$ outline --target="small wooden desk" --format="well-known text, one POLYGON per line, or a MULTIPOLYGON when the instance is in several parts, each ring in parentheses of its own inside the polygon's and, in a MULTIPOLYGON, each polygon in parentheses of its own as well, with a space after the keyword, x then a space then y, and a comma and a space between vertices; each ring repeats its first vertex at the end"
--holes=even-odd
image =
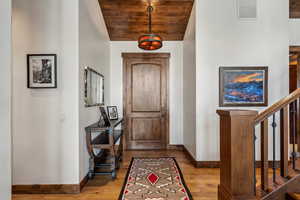
POLYGON ((110 120, 110 126, 106 127, 100 126, 98 122, 91 125, 85 128, 86 133, 86 137, 87 149, 90 156, 89 163, 89 178, 93 178, 97 174, 110 174, 114 180, 116 177, 116 169, 118 169, 122 159, 123 147, 123 118, 116 120, 110 120), (98 172, 96 170, 104 167, 110 167, 110 172, 98 172), (100 133, 94 138, 92 138, 92 133, 100 133), (115 130, 115 128, 121 124, 121 130, 115 130), (95 155, 95 149, 101 150, 95 155), (117 141, 120 141, 119 145, 116 145, 117 141))

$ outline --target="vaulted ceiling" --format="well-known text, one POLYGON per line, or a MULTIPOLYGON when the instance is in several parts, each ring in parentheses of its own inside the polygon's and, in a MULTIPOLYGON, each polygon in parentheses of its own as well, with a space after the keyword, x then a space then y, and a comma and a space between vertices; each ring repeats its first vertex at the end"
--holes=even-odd
MULTIPOLYGON (((148 17, 147 12, 148 0, 98 0, 101 7, 110 38, 113 41, 136 41, 139 37, 139 36, 148 32, 148 17)), ((152 28, 153 32, 160 35, 165 40, 174 41, 183 39, 193 4, 193 0, 151 0, 151 3, 154 8, 152 15, 152 28)))
POLYGON ((290 0, 290 18, 300 18, 300 0, 290 0))

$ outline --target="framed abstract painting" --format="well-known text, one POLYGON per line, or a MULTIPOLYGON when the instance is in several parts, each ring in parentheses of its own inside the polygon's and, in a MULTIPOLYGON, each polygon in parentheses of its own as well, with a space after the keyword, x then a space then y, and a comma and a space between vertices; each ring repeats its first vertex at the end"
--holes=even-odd
POLYGON ((268 67, 220 67, 219 72, 219 107, 248 107, 252 106, 259 107, 263 107, 268 105, 268 67))

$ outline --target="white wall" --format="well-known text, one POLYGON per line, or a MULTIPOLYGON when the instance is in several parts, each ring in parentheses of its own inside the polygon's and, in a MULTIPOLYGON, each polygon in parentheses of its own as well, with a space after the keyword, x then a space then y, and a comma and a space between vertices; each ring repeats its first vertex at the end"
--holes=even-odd
POLYGON ((0 67, 0 106, 0 169, 0 200, 7 200, 11 199, 11 0, 3 0, 0 5, 0 67))
POLYGON ((290 45, 298 45, 299 47, 300 43, 300 19, 289 19, 289 39, 290 45))
POLYGON ((271 105, 276 101, 288 94, 288 11, 288 0, 270 0, 258 1, 258 20, 251 22, 242 22, 238 20, 235 4, 236 0, 198 0, 196 7, 196 34, 197 94, 197 160, 219 160, 219 119, 216 113, 218 106, 218 72, 219 66, 269 66, 269 105, 271 105))
POLYGON ((96 122, 99 118, 99 107, 92 107, 86 108, 84 105, 84 68, 88 66, 94 69, 104 75, 105 79, 105 100, 106 104, 109 104, 110 100, 109 86, 110 82, 110 45, 109 38, 99 4, 97 0, 80 0, 79 3, 79 61, 80 70, 79 77, 80 82, 79 89, 79 127, 80 135, 79 133, 80 149, 80 179, 82 180, 88 171, 89 157, 86 149, 86 145, 85 132, 84 128, 89 125, 96 122))
POLYGON ((195 5, 194 5, 185 34, 185 37, 183 43, 183 102, 183 131, 184 129, 183 135, 184 135, 183 139, 183 143, 187 150, 196 158, 196 57, 195 34, 195 29, 196 29, 195 25, 196 21, 195 16, 195 5))
MULTIPOLYGON (((162 52, 166 52, 171 54, 170 62, 169 81, 169 93, 170 115, 170 144, 182 144, 183 139, 182 120, 182 109, 183 105, 182 90, 182 74, 183 70, 182 61, 182 41, 175 42, 169 41, 165 41, 163 44, 163 48, 151 52, 155 53, 162 52)), ((120 42, 111 42, 111 95, 111 105, 116 105, 121 113, 123 113, 123 93, 122 89, 123 75, 123 66, 121 54, 124 52, 150 52, 148 51, 143 51, 137 47, 137 41, 124 42, 120 42)))
POLYGON ((17 185, 22 184, 79 184, 79 136, 78 129, 79 125, 78 121, 79 117, 78 110, 79 101, 78 58, 78 0, 53 0, 49 1, 33 0, 13 0, 13 99, 12 104, 13 108, 13 136, 14 140, 13 149, 13 184, 17 185), (57 54, 58 60, 57 70, 58 80, 58 89, 28 89, 26 85, 27 81, 26 68, 26 55, 32 53, 53 53, 57 54))

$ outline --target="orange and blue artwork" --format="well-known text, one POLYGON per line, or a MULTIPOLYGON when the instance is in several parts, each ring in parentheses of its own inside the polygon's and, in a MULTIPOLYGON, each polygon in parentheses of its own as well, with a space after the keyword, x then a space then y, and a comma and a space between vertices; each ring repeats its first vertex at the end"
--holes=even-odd
POLYGON ((221 80, 220 85, 222 92, 221 103, 220 101, 221 106, 265 106, 267 103, 267 67, 231 67, 225 68, 227 67, 221 67, 220 72, 221 80))

